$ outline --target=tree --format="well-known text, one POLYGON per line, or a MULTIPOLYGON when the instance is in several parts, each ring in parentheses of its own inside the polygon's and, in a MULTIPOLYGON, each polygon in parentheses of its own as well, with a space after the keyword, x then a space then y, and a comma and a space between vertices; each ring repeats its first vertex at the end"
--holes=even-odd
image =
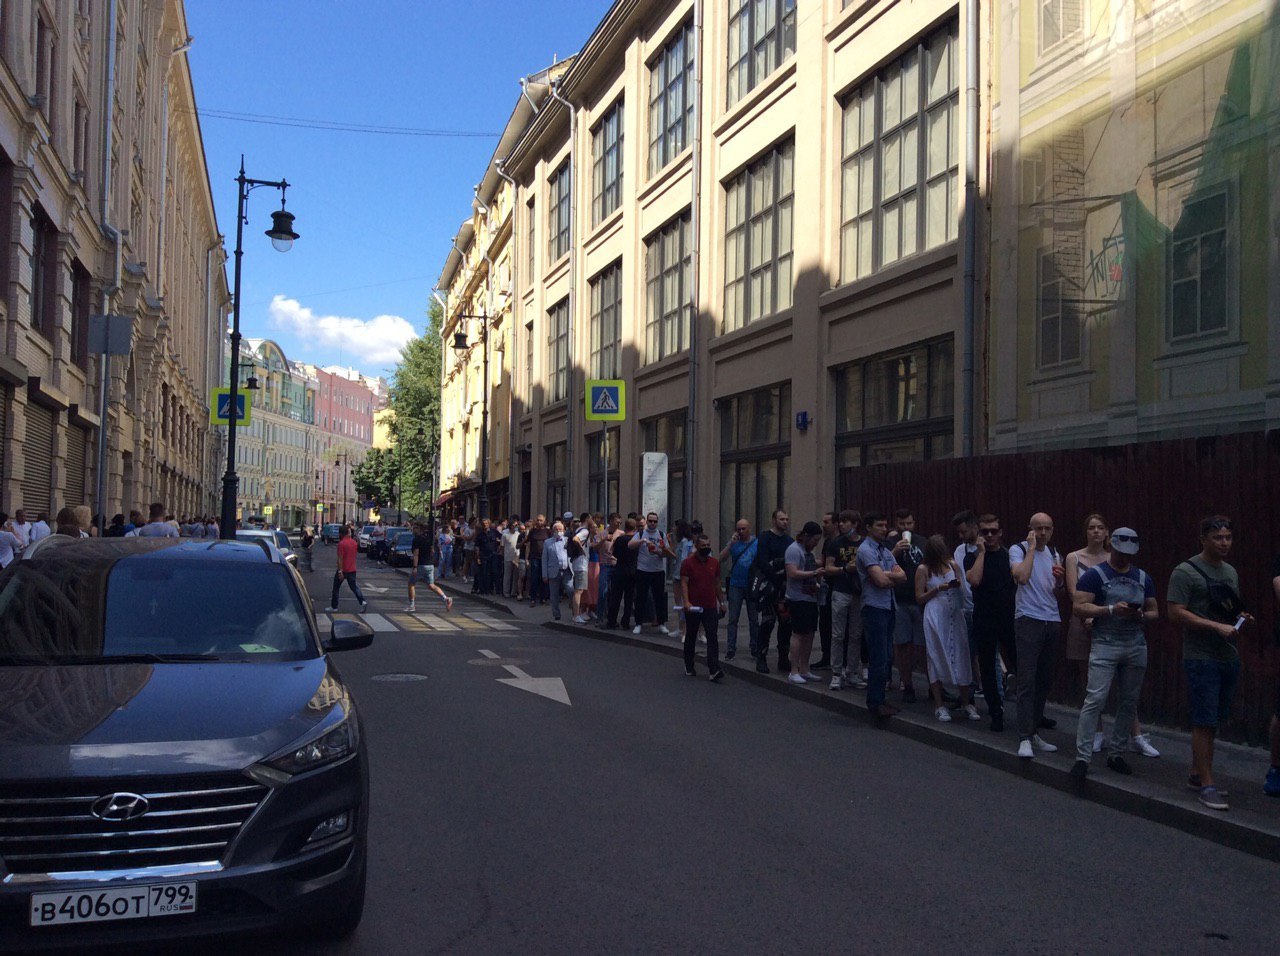
POLYGON ((435 468, 440 432, 441 323, 443 318, 439 304, 433 300, 428 310, 426 326, 423 335, 413 340, 402 349, 400 361, 392 377, 389 405, 394 415, 391 430, 395 452, 401 459, 404 500, 402 507, 424 513, 437 492, 435 468), (419 482, 433 483, 429 493, 417 492, 419 482))
POLYGON ((365 456, 364 460, 352 468, 351 475, 352 483, 360 500, 372 500, 379 507, 391 504, 395 500, 399 468, 398 456, 391 450, 374 448, 365 456))

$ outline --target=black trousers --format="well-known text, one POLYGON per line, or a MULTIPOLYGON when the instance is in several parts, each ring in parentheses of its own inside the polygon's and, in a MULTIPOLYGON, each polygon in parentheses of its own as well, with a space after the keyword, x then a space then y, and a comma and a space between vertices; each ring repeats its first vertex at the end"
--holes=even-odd
POLYGON ((996 653, 1002 653, 1009 670, 1016 673, 1017 667, 1016 643, 1012 616, 1007 619, 974 615, 971 635, 979 661, 980 680, 990 717, 1002 717, 1004 712, 1002 700, 1003 691, 996 662, 996 653))
POLYGON ((790 620, 779 621, 774 602, 769 600, 761 609, 757 657, 762 659, 767 657, 771 637, 776 624, 777 629, 778 657, 778 668, 784 670, 790 668, 789 657, 792 628, 790 620))
MULTIPOLYGON (((622 608, 622 627, 630 627, 633 614, 633 601, 635 589, 635 573, 620 573, 615 569, 610 578, 607 599, 607 625, 612 628, 618 626, 618 610, 622 608)), ((639 621, 638 613, 635 620, 639 621)))
POLYGON ((637 571, 635 578, 635 621, 639 624, 652 621, 663 626, 666 622, 665 572, 660 571, 637 571))
POLYGON ((704 609, 700 612, 685 612, 685 634, 683 640, 683 651, 686 670, 694 670, 699 627, 705 633, 707 641, 707 664, 710 674, 714 674, 721 669, 719 657, 718 632, 719 613, 717 609, 704 609))
POLYGON ((832 612, 830 593, 828 592, 824 603, 820 604, 819 611, 819 632, 821 655, 822 661, 830 661, 833 635, 832 612))

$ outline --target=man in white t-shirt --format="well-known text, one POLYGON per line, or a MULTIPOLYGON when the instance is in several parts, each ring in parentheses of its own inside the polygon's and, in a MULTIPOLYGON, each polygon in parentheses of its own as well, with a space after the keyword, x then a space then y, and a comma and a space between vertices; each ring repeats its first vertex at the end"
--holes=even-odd
POLYGON ((34 544, 46 537, 50 536, 53 532, 47 521, 47 514, 42 512, 37 515, 37 519, 31 526, 29 538, 30 543, 34 544))
POLYGON ((149 508, 149 520, 147 524, 137 530, 136 536, 143 537, 181 537, 177 528, 172 522, 166 520, 166 513, 164 504, 160 502, 153 502, 149 508))
POLYGON ((651 511, 646 516, 644 528, 632 537, 628 547, 638 552, 637 557, 635 588, 636 601, 634 634, 640 634, 643 620, 649 616, 664 636, 670 633, 666 625, 665 569, 667 557, 675 558, 676 554, 670 547, 666 535, 658 527, 659 520, 657 512, 651 511))
POLYGON ((21 543, 21 547, 24 548, 30 544, 30 536, 32 524, 26 520, 24 509, 16 509, 12 523, 11 531, 21 543))
POLYGON ((1018 756, 1032 759, 1036 750, 1054 752, 1057 747, 1042 740, 1038 733, 1039 728, 1052 729, 1057 722, 1044 716, 1044 707, 1053 678, 1056 660, 1056 645, 1062 628, 1058 597, 1064 586, 1064 570, 1060 555, 1050 543, 1054 528, 1052 518, 1045 513, 1036 513, 1030 520, 1026 541, 1015 544, 1010 548, 1011 573, 1017 586, 1014 629, 1018 663, 1016 686, 1017 716, 1020 740, 1018 756))

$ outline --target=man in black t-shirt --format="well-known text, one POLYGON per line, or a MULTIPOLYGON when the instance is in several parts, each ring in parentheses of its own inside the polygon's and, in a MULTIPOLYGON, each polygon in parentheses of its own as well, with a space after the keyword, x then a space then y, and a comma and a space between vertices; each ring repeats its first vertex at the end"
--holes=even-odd
POLYGON ((1002 686, 999 681, 996 664, 997 651, 1002 652, 1009 675, 1016 672, 1016 647, 1014 633, 1016 586, 1012 577, 1009 553, 1002 545, 1000 521, 995 515, 985 514, 978 518, 979 550, 965 554, 965 573, 972 592, 974 605, 973 624, 981 681, 993 732, 1003 732, 1002 686))
POLYGON ((830 598, 832 626, 832 674, 830 690, 865 688, 866 682, 861 680, 859 657, 861 638, 861 617, 860 580, 856 571, 856 555, 861 539, 857 532, 860 517, 856 511, 844 510, 837 517, 837 535, 825 542, 823 548, 823 561, 827 570, 826 581, 830 588, 830 598), (854 649, 852 662, 849 656, 849 647, 852 642, 854 649))
POLYGON ((411 523, 412 536, 412 564, 408 580, 408 603, 404 611, 413 613, 416 609, 416 583, 420 579, 441 598, 448 610, 452 609, 452 601, 435 582, 435 569, 432 563, 433 545, 433 536, 422 522, 416 521, 411 523))
POLYGON ((628 547, 638 528, 637 519, 629 517, 624 523, 622 533, 614 537, 611 548, 617 563, 613 565, 607 597, 607 612, 606 629, 616 629, 618 625, 618 610, 622 609, 622 626, 625 630, 631 627, 638 550, 628 547))
POLYGON ((756 558, 752 568, 752 578, 757 590, 757 601, 761 617, 756 668, 759 673, 768 673, 767 652, 775 623, 778 629, 778 670, 784 673, 790 672, 789 650, 792 627, 789 616, 780 619, 777 610, 784 597, 785 575, 785 552, 794 540, 789 534, 789 516, 784 509, 776 509, 772 516, 773 527, 759 535, 756 558))

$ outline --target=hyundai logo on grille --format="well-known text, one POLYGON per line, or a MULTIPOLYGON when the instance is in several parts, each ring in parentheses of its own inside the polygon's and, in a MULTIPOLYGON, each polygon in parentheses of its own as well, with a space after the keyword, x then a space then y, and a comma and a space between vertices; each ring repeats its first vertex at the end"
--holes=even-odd
POLYGON ((137 818, 145 814, 149 809, 149 802, 145 797, 139 794, 127 792, 118 792, 101 797, 92 804, 91 811, 94 816, 106 821, 123 822, 137 818))

